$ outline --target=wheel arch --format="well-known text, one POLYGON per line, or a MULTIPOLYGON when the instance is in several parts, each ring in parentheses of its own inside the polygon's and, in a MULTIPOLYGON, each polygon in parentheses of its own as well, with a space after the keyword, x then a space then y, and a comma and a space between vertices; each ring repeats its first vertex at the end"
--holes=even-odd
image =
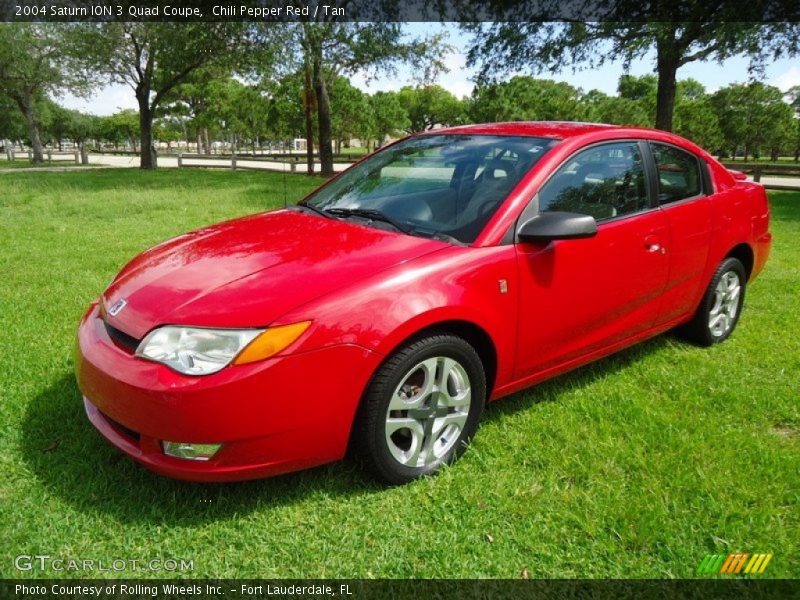
POLYGON ((495 341, 486 329, 471 319, 457 318, 441 318, 420 323, 410 331, 404 331, 399 339, 393 336, 389 346, 381 349, 385 361, 401 348, 416 340, 436 332, 441 333, 448 333, 462 338, 474 348, 484 367, 486 379, 486 399, 490 398, 497 380, 498 368, 498 355, 495 341))
POLYGON ((744 265, 747 280, 749 281, 753 271, 755 256, 752 248, 746 243, 740 243, 732 248, 725 256, 724 258, 736 258, 744 265))

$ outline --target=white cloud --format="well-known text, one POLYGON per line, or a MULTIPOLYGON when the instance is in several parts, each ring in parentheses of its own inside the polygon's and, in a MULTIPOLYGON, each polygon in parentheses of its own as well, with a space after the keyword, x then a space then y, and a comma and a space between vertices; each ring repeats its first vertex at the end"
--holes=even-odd
POLYGON ((110 115, 125 109, 138 109, 138 107, 133 90, 127 85, 116 84, 107 86, 95 91, 87 98, 82 98, 67 94, 57 99, 59 103, 68 108, 102 116, 110 115))
POLYGON ((800 84, 800 67, 793 66, 774 79, 774 85, 784 92, 788 91, 789 88, 800 84))
MULTIPOLYGON (((473 71, 467 69, 465 55, 457 51, 447 55, 444 61, 447 72, 441 73, 435 82, 443 87, 459 98, 471 95, 474 85, 470 80, 473 71)), ((369 80, 362 74, 357 74, 350 78, 353 85, 368 93, 374 93, 378 91, 396 91, 407 85, 416 85, 418 81, 414 74, 408 66, 401 66, 395 76, 383 76, 369 80)))

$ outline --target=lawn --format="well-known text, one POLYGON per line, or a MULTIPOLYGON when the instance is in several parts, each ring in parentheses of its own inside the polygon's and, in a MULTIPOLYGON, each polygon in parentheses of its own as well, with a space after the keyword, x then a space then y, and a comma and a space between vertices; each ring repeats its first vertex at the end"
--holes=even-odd
MULTIPOLYGON (((2 383, 0 419, 0 576, 93 576, 93 572, 15 572, 12 558, 20 553, 98 560, 170 558, 193 559, 194 570, 180 575, 194 577, 517 577, 526 568, 532 577, 687 577, 707 553, 774 552, 765 577, 800 577, 800 405, 800 193, 773 192, 775 248, 766 270, 749 290, 740 327, 728 342, 710 349, 697 348, 665 335, 490 406, 475 442, 462 460, 439 476, 401 488, 381 489, 347 461, 280 478, 230 485, 197 485, 161 479, 121 456, 87 423, 73 376, 72 349, 76 324, 84 309, 131 256, 164 238, 223 219, 272 208, 296 199, 320 182, 303 177, 268 173, 163 170, 152 174, 131 169, 59 173, 17 173, 0 176, 0 375, 2 383)), ((171 576, 127 570, 107 576, 171 576)))
POLYGON ((16 159, 11 161, 6 159, 4 160, 0 156, 0 169, 9 169, 24 168, 34 166, 31 161, 27 160, 22 160, 16 159))
POLYGON ((43 163, 35 164, 28 160, 22 160, 16 159, 12 161, 4 159, 0 156, 0 171, 7 169, 21 169, 35 167, 41 168, 52 167, 68 167, 72 168, 77 167, 83 167, 87 168, 96 166, 98 165, 77 165, 74 160, 57 160, 51 161, 45 160, 43 163))

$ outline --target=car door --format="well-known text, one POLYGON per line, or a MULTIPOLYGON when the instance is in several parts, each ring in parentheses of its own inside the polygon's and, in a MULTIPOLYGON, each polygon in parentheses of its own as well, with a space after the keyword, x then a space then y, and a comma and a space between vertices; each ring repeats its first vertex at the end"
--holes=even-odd
POLYGON ((670 273, 659 313, 659 322, 667 323, 686 315, 696 307, 705 284, 704 277, 709 250, 711 230, 711 200, 708 194, 713 193, 707 171, 697 156, 675 146, 662 143, 650 142, 655 175, 653 184, 657 192, 657 200, 666 218, 669 230, 670 273))
POLYGON ((558 240, 545 243, 516 243, 519 280, 519 319, 516 376, 523 377, 575 360, 645 331, 656 322, 661 295, 667 282, 669 258, 664 248, 668 233, 665 215, 654 204, 645 161, 646 143, 634 140, 603 143, 579 151, 564 163, 542 187, 526 212, 565 211, 592 215, 597 221, 597 234, 591 238, 558 240))

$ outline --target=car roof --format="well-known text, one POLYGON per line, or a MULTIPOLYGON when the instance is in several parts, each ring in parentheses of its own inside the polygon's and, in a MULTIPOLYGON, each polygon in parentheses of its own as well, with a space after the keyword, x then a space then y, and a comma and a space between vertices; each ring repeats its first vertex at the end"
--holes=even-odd
POLYGON ((558 139, 563 139, 599 131, 619 129, 619 126, 607 124, 564 121, 533 121, 529 122, 507 122, 458 126, 425 131, 424 134, 471 134, 494 135, 511 135, 544 137, 558 139))

